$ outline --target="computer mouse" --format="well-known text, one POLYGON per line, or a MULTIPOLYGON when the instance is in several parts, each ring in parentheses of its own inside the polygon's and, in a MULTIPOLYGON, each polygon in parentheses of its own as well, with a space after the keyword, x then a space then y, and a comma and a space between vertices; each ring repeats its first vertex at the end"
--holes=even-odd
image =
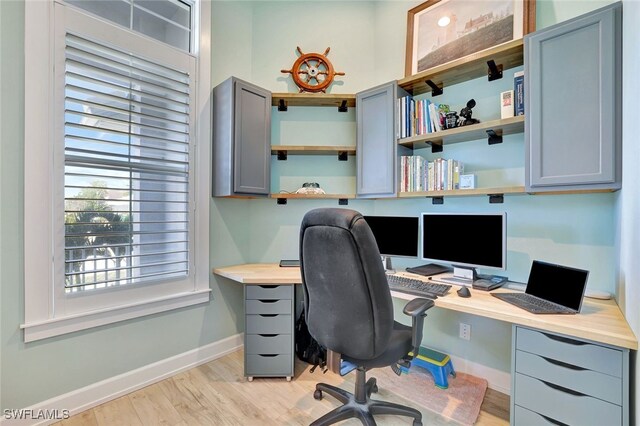
POLYGON ((467 298, 471 296, 471 293, 468 287, 464 286, 457 291, 458 296, 460 297, 467 298))

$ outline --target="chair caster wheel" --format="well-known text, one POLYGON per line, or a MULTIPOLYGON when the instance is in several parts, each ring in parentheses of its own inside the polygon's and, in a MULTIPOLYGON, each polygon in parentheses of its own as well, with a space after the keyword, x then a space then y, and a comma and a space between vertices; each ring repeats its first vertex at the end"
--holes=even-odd
POLYGON ((413 422, 413 426, 423 426, 422 422, 417 420, 414 420, 413 422))
POLYGON ((315 390, 313 395, 314 399, 319 400, 321 400, 323 397, 322 391, 320 390, 315 390))
POLYGON ((378 393, 379 390, 377 384, 373 386, 372 389, 372 393, 378 393))

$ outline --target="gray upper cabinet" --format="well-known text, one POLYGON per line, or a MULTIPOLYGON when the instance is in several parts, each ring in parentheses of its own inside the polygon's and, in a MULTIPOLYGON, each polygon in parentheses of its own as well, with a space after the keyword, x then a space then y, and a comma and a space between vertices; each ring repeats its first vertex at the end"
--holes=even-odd
POLYGON ((587 14, 538 31, 525 37, 525 74, 526 122, 525 127, 526 189, 533 192, 567 190, 615 190, 621 188, 621 3, 616 3, 587 14))
POLYGON ((363 198, 373 198, 394 197, 397 192, 398 178, 397 174, 399 149, 396 140, 395 107, 399 89, 395 81, 356 94, 357 116, 357 138, 356 142, 357 158, 357 167, 356 186, 357 196, 363 198))
POLYGON ((266 90, 233 77, 213 88, 213 196, 243 196, 268 195, 270 191, 271 137, 271 93, 266 90))

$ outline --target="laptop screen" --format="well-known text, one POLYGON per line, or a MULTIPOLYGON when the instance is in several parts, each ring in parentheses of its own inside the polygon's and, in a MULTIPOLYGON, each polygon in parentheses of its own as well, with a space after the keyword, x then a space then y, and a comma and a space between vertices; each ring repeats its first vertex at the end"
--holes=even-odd
POLYGON ((533 260, 531 270, 526 289, 526 293, 564 306, 579 312, 589 273, 588 271, 533 260))

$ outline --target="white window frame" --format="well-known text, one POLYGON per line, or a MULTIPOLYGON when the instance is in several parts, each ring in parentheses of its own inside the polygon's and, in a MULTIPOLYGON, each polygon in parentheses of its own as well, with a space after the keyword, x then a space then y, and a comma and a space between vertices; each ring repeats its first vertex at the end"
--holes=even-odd
MULTIPOLYGON (((60 149, 54 149, 64 126, 54 92, 64 86, 64 82, 56 82, 56 74, 62 75, 55 58, 64 58, 64 53, 56 55, 55 49, 64 49, 64 29, 55 27, 69 17, 81 25, 99 25, 106 30, 114 25, 58 0, 25 1, 25 137, 24 242, 25 320, 21 327, 24 331, 24 341, 28 342, 209 301, 209 219, 210 141, 211 117, 209 96, 211 80, 210 24, 211 6, 210 0, 200 0, 194 3, 197 33, 194 53, 196 72, 196 91, 193 95, 192 107, 196 126, 192 155, 195 169, 192 174, 194 192, 192 237, 194 250, 190 255, 192 267, 186 280, 116 287, 105 290, 67 293, 56 277, 60 272, 60 258, 64 259, 64 250, 60 251, 59 243, 64 237, 64 224, 60 223, 59 214, 64 198, 60 191, 60 183, 64 173, 64 159, 60 160, 60 149), (54 43, 62 33, 63 43, 54 43)), ((117 27, 139 37, 140 45, 150 49, 160 41, 117 27)))

